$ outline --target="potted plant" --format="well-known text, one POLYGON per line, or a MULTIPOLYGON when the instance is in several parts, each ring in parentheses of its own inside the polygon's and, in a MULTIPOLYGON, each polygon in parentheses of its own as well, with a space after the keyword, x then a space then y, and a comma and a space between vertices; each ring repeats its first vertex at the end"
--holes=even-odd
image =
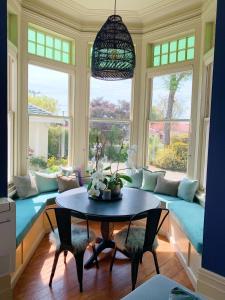
POLYGON ((95 161, 95 167, 90 170, 91 176, 91 180, 88 186, 88 192, 92 198, 96 198, 101 197, 104 191, 108 195, 104 198, 109 199, 109 195, 111 194, 111 198, 118 198, 121 193, 121 189, 123 186, 123 181, 132 182, 132 178, 120 172, 128 168, 123 169, 119 169, 119 164, 121 153, 123 149, 123 143, 121 146, 119 152, 117 166, 116 171, 112 171, 112 165, 108 166, 104 169, 104 159, 100 159, 102 152, 102 148, 101 144, 97 140, 96 149, 96 153, 93 161, 95 161))

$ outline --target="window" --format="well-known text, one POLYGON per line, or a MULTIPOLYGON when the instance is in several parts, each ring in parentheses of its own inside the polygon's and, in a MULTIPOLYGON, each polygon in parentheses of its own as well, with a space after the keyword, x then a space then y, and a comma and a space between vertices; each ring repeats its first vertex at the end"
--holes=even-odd
POLYGON ((17 97, 17 57, 15 52, 9 48, 8 57, 8 182, 11 183, 13 179, 14 171, 14 150, 15 146, 14 139, 14 132, 16 107, 17 97))
POLYGON ((102 154, 112 165, 115 169, 117 167, 117 163, 119 160, 119 168, 124 168, 127 157, 127 150, 129 146, 130 138, 130 125, 131 103, 131 97, 132 81, 128 80, 109 82, 95 79, 91 77, 90 82, 90 118, 89 141, 89 160, 91 160, 95 153, 95 147, 97 140, 102 144, 102 154), (123 144, 123 148, 120 154, 119 154, 122 143, 123 144))
POLYGON ((169 42, 166 42, 161 44, 157 44, 153 45, 152 50, 153 48, 153 58, 152 63, 153 67, 156 67, 164 65, 171 64, 179 62, 183 62, 187 60, 192 60, 194 59, 195 43, 195 37, 193 36, 188 36, 190 37, 185 37, 178 40, 174 40, 169 42))
POLYGON ((183 177, 187 171, 188 155, 188 151, 190 140, 189 136, 190 130, 191 101, 192 95, 192 72, 184 72, 180 73, 177 73, 154 77, 152 80, 152 95, 150 111, 148 149, 148 165, 151 170, 157 170, 162 169, 167 170, 167 177, 177 180, 183 177))
POLYGON ((28 31, 28 53, 61 62, 68 64, 69 64, 73 63, 72 52, 73 45, 72 44, 71 40, 63 38, 48 32, 42 31, 33 27, 29 26, 28 31))
POLYGON ((28 85, 29 89, 28 100, 29 130, 29 148, 28 152, 29 162, 29 168, 31 171, 38 170, 44 170, 47 172, 54 172, 58 170, 60 166, 67 165, 68 161, 68 153, 69 137, 70 121, 71 117, 69 114, 68 98, 69 74, 33 65, 30 64, 28 68, 28 85))

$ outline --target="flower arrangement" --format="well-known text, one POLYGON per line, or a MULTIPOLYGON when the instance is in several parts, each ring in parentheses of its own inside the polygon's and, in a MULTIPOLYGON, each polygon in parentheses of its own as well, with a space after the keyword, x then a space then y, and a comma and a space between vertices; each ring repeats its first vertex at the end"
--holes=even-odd
POLYGON ((106 157, 101 158, 102 156, 102 146, 97 139, 95 150, 95 155, 92 161, 91 167, 88 170, 91 175, 91 180, 88 186, 88 192, 91 197, 96 198, 100 197, 103 192, 105 192, 113 198, 120 196, 120 191, 123 186, 123 181, 132 182, 132 178, 129 176, 120 172, 129 168, 119 169, 119 162, 121 153, 124 147, 122 142, 119 152, 117 166, 115 171, 112 170, 112 164, 104 168, 104 163, 106 163, 106 157))

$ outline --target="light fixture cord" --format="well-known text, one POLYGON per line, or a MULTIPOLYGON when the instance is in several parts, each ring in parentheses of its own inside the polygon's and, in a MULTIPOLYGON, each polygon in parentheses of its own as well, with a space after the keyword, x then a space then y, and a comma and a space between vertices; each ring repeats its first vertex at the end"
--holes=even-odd
POLYGON ((114 7, 114 15, 116 15, 116 0, 115 0, 114 7))

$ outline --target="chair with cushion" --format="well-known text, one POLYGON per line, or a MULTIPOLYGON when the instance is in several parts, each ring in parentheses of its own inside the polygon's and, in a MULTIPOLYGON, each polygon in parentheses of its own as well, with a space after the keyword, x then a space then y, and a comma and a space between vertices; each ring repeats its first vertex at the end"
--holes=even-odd
MULTIPOLYGON (((78 213, 71 210, 63 208, 47 208, 46 211, 46 215, 50 224, 52 232, 50 234, 50 241, 55 245, 56 249, 55 254, 54 261, 50 278, 49 285, 51 287, 56 267, 60 253, 64 252, 64 263, 66 263, 66 258, 68 251, 73 254, 76 262, 77 272, 78 279, 80 287, 80 292, 84 291, 83 290, 82 282, 83 274, 83 261, 84 253, 87 247, 91 242, 94 254, 95 252, 95 248, 94 243, 95 239, 95 235, 93 231, 89 230, 89 225, 88 220, 85 214, 79 213, 80 218, 86 219, 86 226, 83 226, 71 224, 71 216, 75 216, 78 217, 78 213), (49 210, 54 210, 57 224, 57 228, 54 229, 47 211, 49 210)), ((96 265, 98 269, 98 263, 96 260, 96 265)))
POLYGON ((169 210, 165 208, 158 208, 147 211, 146 227, 138 226, 131 226, 131 222, 136 219, 140 218, 140 214, 134 215, 130 220, 129 225, 118 232, 114 237, 115 242, 116 246, 113 255, 110 267, 110 272, 112 269, 116 254, 117 250, 118 250, 126 256, 131 259, 131 268, 132 290, 136 289, 135 288, 138 271, 139 263, 141 263, 143 254, 147 251, 150 251, 153 255, 156 271, 158 274, 160 273, 157 258, 156 251, 157 245, 157 241, 156 237, 165 219, 169 213, 169 210), (162 211, 165 211, 165 215, 161 218, 162 211))

